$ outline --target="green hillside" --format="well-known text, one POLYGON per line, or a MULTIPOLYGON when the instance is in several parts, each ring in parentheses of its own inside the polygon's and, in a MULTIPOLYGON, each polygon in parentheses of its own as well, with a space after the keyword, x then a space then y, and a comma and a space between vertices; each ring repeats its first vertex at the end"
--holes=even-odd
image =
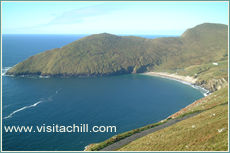
POLYGON ((149 39, 139 37, 127 36, 122 37, 105 33, 92 35, 81 39, 62 47, 44 52, 31 57, 24 61, 16 65, 7 72, 8 75, 41 75, 64 76, 80 76, 109 75, 129 73, 138 73, 153 70, 174 70, 181 69, 190 65, 208 63, 224 59, 227 55, 227 25, 205 23, 188 30, 180 37, 149 39))

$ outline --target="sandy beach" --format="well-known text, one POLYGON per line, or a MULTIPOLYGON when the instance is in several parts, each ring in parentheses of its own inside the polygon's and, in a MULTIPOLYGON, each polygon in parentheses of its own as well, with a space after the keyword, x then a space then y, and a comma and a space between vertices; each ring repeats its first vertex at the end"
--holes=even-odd
POLYGON ((173 79, 178 81, 185 82, 189 84, 196 84, 194 83, 198 80, 194 78, 189 76, 183 76, 175 74, 171 74, 166 72, 147 72, 143 74, 146 74, 144 75, 156 76, 160 77, 173 79))
POLYGON ((155 76, 169 79, 175 80, 185 84, 190 85, 190 86, 199 90, 203 93, 204 96, 208 96, 206 95, 210 94, 210 91, 206 90, 208 89, 205 89, 202 87, 195 85, 195 84, 197 80, 197 79, 194 78, 189 76, 183 76, 175 74, 171 74, 166 72, 145 72, 147 73, 143 73, 143 75, 155 76))

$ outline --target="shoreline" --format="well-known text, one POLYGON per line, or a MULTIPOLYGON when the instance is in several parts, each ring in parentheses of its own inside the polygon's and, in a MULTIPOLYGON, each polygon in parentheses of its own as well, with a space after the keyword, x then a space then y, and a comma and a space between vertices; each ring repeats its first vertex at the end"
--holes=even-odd
MULTIPOLYGON (((191 86, 191 87, 196 89, 200 91, 204 96, 203 98, 211 94, 211 93, 209 90, 205 89, 202 87, 195 84, 197 80, 192 77, 188 76, 183 76, 175 74, 171 74, 166 72, 146 72, 144 73, 138 73, 141 75, 152 76, 159 77, 172 80, 177 81, 184 84, 191 86)), ((159 122, 161 123, 171 118, 174 119, 175 119, 175 116, 180 115, 183 111, 189 107, 190 107, 200 102, 202 98, 199 99, 186 106, 180 110, 174 113, 173 113, 166 118, 161 120, 162 121, 156 122, 159 123, 159 122)), ((134 134, 118 141, 109 145, 105 147, 98 151, 107 151, 111 150, 111 148, 115 147, 121 143, 123 146, 123 141, 124 143, 125 139, 129 139, 134 136, 136 140, 136 135, 139 135, 140 133, 134 133, 134 134)), ((88 149, 94 144, 89 144, 85 147, 84 151, 89 151, 88 149)), ((153 130, 154 128, 150 128, 148 129, 141 132, 141 133, 145 133, 145 132, 153 130)), ((157 128, 158 128, 162 125, 154 127, 157 128)), ((129 143, 133 141, 128 140, 129 142, 129 143)), ((141 137, 140 135, 139 138, 141 137)))
MULTIPOLYGON (((166 72, 145 72, 143 73, 138 73, 142 75, 143 75, 159 77, 168 79, 172 80, 177 81, 184 84, 189 85, 189 86, 198 90, 206 97, 208 95, 212 93, 209 90, 202 87, 196 84, 197 79, 194 78, 190 76, 184 76, 170 73, 166 72)), ((2 70, 1 75, 4 76, 15 76, 13 75, 8 75, 6 74, 9 69, 13 67, 4 67, 2 70)), ((36 75, 37 77, 45 79, 52 77, 53 76, 47 75, 36 75)), ((32 75, 20 75, 20 77, 30 76, 34 76, 32 75)), ((79 77, 82 75, 77 76, 79 77)))
POLYGON ((196 85, 197 78, 196 80, 195 78, 188 76, 183 76, 175 74, 171 74, 166 72, 144 72, 146 73, 142 73, 142 75, 152 76, 159 77, 172 80, 177 81, 184 84, 191 86, 191 87, 196 89, 200 91, 204 96, 204 97, 208 96, 211 92, 208 90, 200 86, 196 85))

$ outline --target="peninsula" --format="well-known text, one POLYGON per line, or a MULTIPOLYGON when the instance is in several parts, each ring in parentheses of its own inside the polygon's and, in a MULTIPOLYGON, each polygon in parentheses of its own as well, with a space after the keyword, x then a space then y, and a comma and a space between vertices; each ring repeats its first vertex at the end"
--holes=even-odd
POLYGON ((226 82, 227 76, 223 70, 220 70, 220 73, 215 74, 215 81, 201 77, 201 73, 205 73, 206 70, 210 68, 209 65, 215 62, 226 63, 228 56, 228 38, 228 26, 222 24, 204 23, 187 30, 179 37, 168 37, 152 39, 130 36, 118 36, 106 33, 90 35, 60 48, 49 50, 33 56, 17 64, 6 72, 7 75, 15 75, 13 76, 28 75, 53 76, 58 77, 87 76, 92 76, 115 75, 133 73, 140 73, 152 71, 176 73, 183 75, 187 75, 196 79, 196 83, 211 91, 215 91, 221 84, 226 82))

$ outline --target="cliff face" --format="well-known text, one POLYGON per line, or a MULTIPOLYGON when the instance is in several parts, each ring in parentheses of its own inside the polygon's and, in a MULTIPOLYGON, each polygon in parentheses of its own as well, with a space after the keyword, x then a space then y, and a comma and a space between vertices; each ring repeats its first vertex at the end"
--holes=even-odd
POLYGON ((19 63, 9 70, 7 72, 8 75, 40 75, 63 76, 90 76, 113 75, 129 73, 140 73, 157 69, 160 70, 171 69, 169 70, 178 69, 182 69, 195 64, 200 64, 218 61, 222 58, 227 55, 227 41, 228 35, 227 31, 228 29, 226 25, 216 24, 202 24, 188 30, 180 37, 149 39, 138 37, 127 36, 123 37, 109 34, 106 33, 93 35, 83 38, 60 48, 51 50, 35 55, 20 63, 19 63))
POLYGON ((198 85, 204 88, 210 90, 208 91, 213 92, 221 89, 227 86, 228 86, 228 81, 227 81, 223 78, 219 78, 221 79, 211 79, 207 81, 203 80, 198 80, 196 83, 196 85, 198 85))

